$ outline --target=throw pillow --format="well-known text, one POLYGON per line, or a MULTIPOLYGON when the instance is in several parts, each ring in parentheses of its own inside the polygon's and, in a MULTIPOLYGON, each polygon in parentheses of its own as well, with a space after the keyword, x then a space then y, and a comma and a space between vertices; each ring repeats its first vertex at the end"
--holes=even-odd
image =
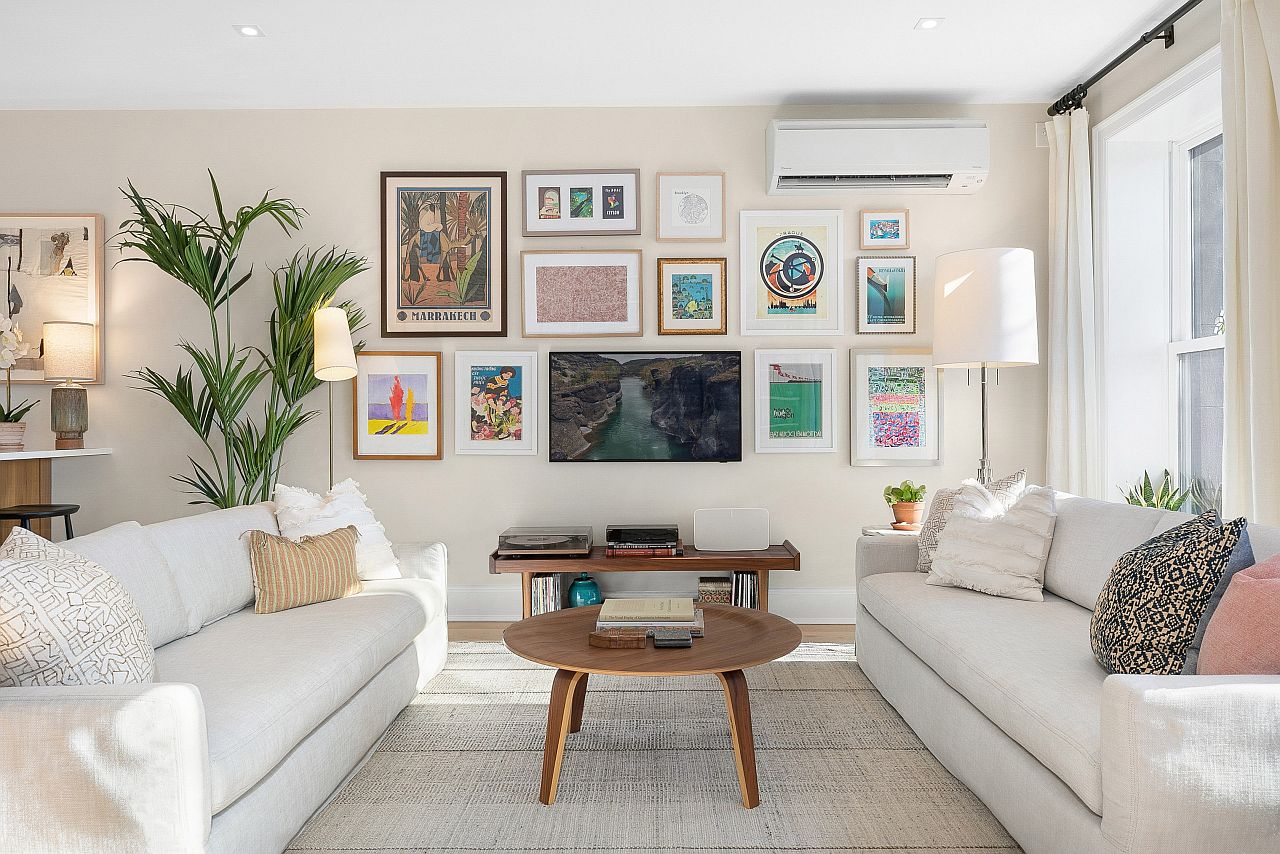
POLYGON ((278 526, 283 536, 296 541, 305 537, 327 533, 353 524, 360 534, 356 549, 359 578, 367 580, 401 577, 399 565, 382 525, 378 522, 355 481, 347 478, 322 496, 300 488, 278 485, 273 496, 278 526))
POLYGON ((362 588, 356 565, 356 543, 359 535, 355 526, 348 526, 319 536, 304 537, 299 541, 257 530, 248 532, 255 593, 255 613, 266 614, 349 596, 360 592, 362 588))
MULTIPOLYGON (((939 537, 951 514, 955 497, 959 493, 959 489, 943 488, 936 491, 930 501, 927 518, 919 533, 919 553, 917 571, 928 572, 938 544, 939 537)), ((1020 471, 995 481, 986 487, 993 495, 997 496, 1006 507, 1011 506, 1025 486, 1026 469, 1020 471)), ((963 483, 977 483, 977 480, 968 480, 963 483)))
POLYGON ((143 619, 133 600, 116 579, 98 565, 21 528, 14 528, 1 550, 0 563, 0 687, 142 683, 153 680, 154 654, 143 619))
POLYGON ((1047 487, 1030 487, 1008 508, 991 492, 975 482, 964 484, 955 498, 952 515, 941 535, 927 580, 930 585, 959 587, 997 596, 1032 601, 1043 601, 1043 577, 1057 516, 1054 491, 1047 487))
POLYGON ((1200 656, 1198 673, 1216 675, 1249 674, 1280 675, 1280 554, 1262 563, 1238 572, 1230 582, 1206 630, 1200 656))
POLYGON ((1193 639, 1189 646, 1182 670, 1182 675, 1195 675, 1198 671, 1198 660, 1207 628, 1232 579, 1237 573, 1254 565, 1255 559, 1246 525, 1242 530, 1240 537, 1228 560, 1219 582, 1215 586, 1203 613, 1199 619, 1193 639))
POLYGON ((1238 519, 1219 527, 1217 515, 1211 511, 1146 541, 1118 558, 1098 597, 1090 627, 1092 649, 1100 665, 1110 673, 1169 675, 1180 674, 1199 619, 1244 529, 1245 519, 1238 519))

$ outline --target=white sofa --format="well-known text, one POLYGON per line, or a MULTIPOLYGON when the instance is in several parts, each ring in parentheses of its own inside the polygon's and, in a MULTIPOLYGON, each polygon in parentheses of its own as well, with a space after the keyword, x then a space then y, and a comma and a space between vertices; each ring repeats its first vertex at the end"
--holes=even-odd
MULTIPOLYGON (((1094 660, 1088 635, 1092 607, 1118 555, 1190 517, 1183 514, 1059 495, 1060 514, 1046 570, 1044 603, 1024 602, 927 584, 918 571, 915 539, 864 536, 857 543, 857 659, 866 674, 940 761, 985 803, 1029 854, 1216 852, 1280 852, 1280 677, 1164 676, 1107 675, 1094 660)), ((1280 529, 1250 526, 1250 538, 1258 561, 1280 552, 1280 529)))
POLYGON ((0 689, 0 851, 39 854, 58 852, 241 852, 278 852, 372 750, 394 718, 444 665, 447 643, 445 552, 441 544, 395 546, 405 579, 366 581, 360 595, 267 615, 255 615, 246 530, 278 531, 270 504, 219 511, 147 526, 125 523, 64 543, 115 574, 138 602, 156 652, 154 685, 0 689))

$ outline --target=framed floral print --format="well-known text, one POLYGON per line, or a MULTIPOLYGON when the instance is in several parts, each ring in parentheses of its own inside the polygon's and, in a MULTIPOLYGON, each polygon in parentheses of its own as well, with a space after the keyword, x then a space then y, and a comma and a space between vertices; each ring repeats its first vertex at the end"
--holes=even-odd
POLYGON ((641 273, 642 255, 641 250, 606 250, 584 251, 528 250, 521 253, 522 275, 522 330, 524 337, 587 337, 638 336, 642 334, 641 273))
POLYGON ((353 455, 355 459, 438 460, 442 458, 441 377, 441 356, 439 352, 361 351, 356 354, 357 374, 353 379, 353 455))
POLYGON ((725 216, 725 176, 723 172, 659 172, 656 177, 656 226, 655 239, 660 242, 721 242, 726 239, 725 216))
POLYGON ((455 453, 462 454, 505 455, 533 455, 537 453, 537 433, 539 421, 538 392, 538 353, 526 352, 455 352, 455 453))
POLYGON ((859 257, 857 265, 856 333, 861 334, 912 334, 916 332, 916 305, 917 289, 914 257, 906 256, 859 257))
POLYGON ((660 335, 703 334, 726 334, 726 258, 659 258, 658 263, 658 331, 660 335))
POLYGON ((527 237, 636 235, 641 234, 639 169, 587 169, 567 171, 547 170, 527 170, 522 173, 522 234, 527 237))
POLYGON ((938 465, 941 454, 939 372, 934 366, 931 353, 918 351, 876 352, 853 350, 851 354, 851 464, 855 466, 915 466, 938 465))
POLYGON ((755 355, 755 420, 757 453, 831 453, 836 451, 835 374, 835 351, 828 349, 784 349, 780 350, 756 350, 755 355))
POLYGON ((819 211, 777 211, 742 211, 740 215, 741 287, 741 334, 748 335, 837 335, 843 332, 842 251, 842 212, 837 210, 819 211))

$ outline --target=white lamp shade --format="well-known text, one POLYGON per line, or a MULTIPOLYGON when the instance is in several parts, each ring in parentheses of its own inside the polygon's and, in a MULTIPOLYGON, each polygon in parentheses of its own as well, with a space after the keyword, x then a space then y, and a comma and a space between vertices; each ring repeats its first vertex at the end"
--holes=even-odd
POLYGON ((955 252, 939 256, 936 261, 933 358, 937 367, 1012 367, 1039 364, 1034 255, 1031 250, 1020 248, 990 248, 955 252))
POLYGON ((314 374, 317 379, 328 382, 347 380, 357 375, 355 354, 346 313, 342 308, 331 306, 317 310, 314 315, 314 374))
POLYGON ((56 380, 72 382, 93 381, 96 375, 96 331, 93 323, 62 321, 44 322, 42 331, 44 346, 43 366, 46 380, 56 380))

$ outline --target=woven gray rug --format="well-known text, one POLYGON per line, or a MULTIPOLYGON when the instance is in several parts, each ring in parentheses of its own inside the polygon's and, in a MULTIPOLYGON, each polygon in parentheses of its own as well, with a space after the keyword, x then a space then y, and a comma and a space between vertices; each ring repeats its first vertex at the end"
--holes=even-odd
POLYGON ((536 802, 552 670, 517 658, 497 643, 451 643, 448 667, 393 723, 376 754, 292 842, 289 850, 311 852, 555 852, 641 854, 664 852, 809 852, 911 852, 917 854, 1016 852, 1018 847, 978 799, 940 765, 860 671, 850 645, 806 643, 786 659, 748 671, 762 804, 749 812, 741 804, 722 691, 715 677, 632 678, 592 676, 581 731, 569 737, 556 803, 548 808, 536 802))

